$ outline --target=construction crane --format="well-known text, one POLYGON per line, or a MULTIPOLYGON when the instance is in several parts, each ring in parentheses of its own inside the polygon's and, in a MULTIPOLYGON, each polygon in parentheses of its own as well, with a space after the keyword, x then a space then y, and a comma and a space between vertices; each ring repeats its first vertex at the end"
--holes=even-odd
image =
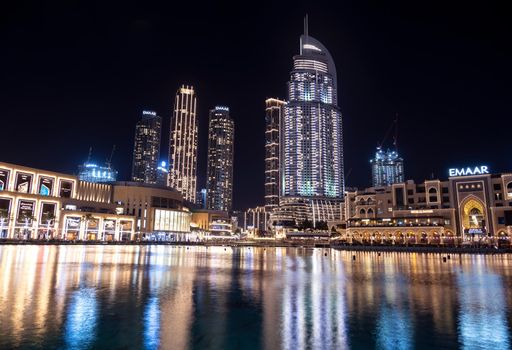
POLYGON ((112 150, 109 158, 107 159, 106 164, 108 168, 111 168, 111 164, 114 153, 116 149, 116 145, 114 144, 112 148, 112 150))
POLYGON ((387 140, 390 134, 393 130, 394 129, 393 141, 393 145, 396 151, 397 147, 398 129, 398 113, 396 113, 393 121, 389 127, 382 141, 377 148, 381 149, 387 140))

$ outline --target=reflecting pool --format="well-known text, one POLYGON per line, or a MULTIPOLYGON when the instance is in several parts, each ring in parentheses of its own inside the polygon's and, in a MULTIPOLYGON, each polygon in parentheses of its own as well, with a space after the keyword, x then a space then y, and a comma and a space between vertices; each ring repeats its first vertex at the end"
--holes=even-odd
POLYGON ((452 255, 444 263, 440 254, 362 252, 356 253, 325 249, 149 246, 0 246, 0 349, 55 349, 368 349, 510 349, 512 345, 512 255, 452 255))

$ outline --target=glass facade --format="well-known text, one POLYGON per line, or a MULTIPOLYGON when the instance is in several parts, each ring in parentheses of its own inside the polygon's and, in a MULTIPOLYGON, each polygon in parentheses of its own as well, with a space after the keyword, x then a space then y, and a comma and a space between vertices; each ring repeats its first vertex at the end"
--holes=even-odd
POLYGON ((284 112, 281 128, 281 181, 281 196, 292 196, 342 198, 344 191, 342 123, 341 111, 337 105, 337 89, 336 70, 333 59, 328 51, 320 42, 308 35, 302 35, 300 42, 300 54, 294 57, 294 68, 291 73, 288 88, 289 100, 284 108, 284 112))
POLYGON ((187 212, 172 210, 159 209, 155 209, 154 226, 154 231, 184 232, 186 233, 190 231, 190 226, 191 214, 187 212))
POLYGON ((153 111, 142 111, 142 119, 137 123, 135 132, 133 158, 132 171, 132 180, 138 182, 153 184, 157 183, 157 170, 160 152, 161 130, 162 119, 153 111))
POLYGON ((210 111, 209 122, 208 154, 207 175, 207 209, 218 210, 229 212, 232 210, 233 176, 234 140, 234 121, 230 116, 228 107, 217 106, 210 111))
POLYGON ((279 174, 280 154, 279 150, 280 144, 280 123, 286 102, 278 99, 271 98, 266 100, 266 109, 265 120, 266 124, 265 137, 265 207, 268 212, 279 206, 279 174))
POLYGON ((86 163, 79 166, 79 172, 78 176, 79 180, 84 181, 96 183, 112 182, 116 182, 118 171, 110 167, 104 166, 99 166, 93 163, 86 163))
POLYGON ((175 102, 173 116, 171 120, 169 160, 170 171, 169 176, 169 186, 179 191, 188 202, 196 203, 197 178, 198 124, 196 114, 196 106, 197 102, 195 90, 192 86, 183 86, 177 91, 175 102))
POLYGON ((403 160, 396 151, 391 151, 389 150, 385 151, 378 147, 375 158, 370 161, 372 168, 372 184, 374 187, 389 186, 396 183, 400 183, 404 182, 404 177, 403 160))

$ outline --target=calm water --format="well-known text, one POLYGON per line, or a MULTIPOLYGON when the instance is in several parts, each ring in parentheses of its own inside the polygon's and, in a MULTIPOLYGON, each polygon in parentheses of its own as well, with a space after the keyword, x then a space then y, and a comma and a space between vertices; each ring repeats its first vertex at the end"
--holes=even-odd
POLYGON ((352 253, 317 249, 273 248, 174 247, 168 246, 137 247, 89 246, 0 246, 0 348, 81 349, 183 349, 187 348, 204 349, 366 349, 510 349, 512 345, 512 256, 454 256, 444 264, 438 254, 352 253))

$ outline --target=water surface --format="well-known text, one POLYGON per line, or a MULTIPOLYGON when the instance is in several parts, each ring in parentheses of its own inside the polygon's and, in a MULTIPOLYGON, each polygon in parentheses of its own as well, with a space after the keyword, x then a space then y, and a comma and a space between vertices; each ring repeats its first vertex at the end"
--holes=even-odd
POLYGON ((322 249, 141 246, 0 246, 0 348, 43 349, 306 349, 510 349, 512 342, 512 255, 452 255, 445 263, 439 254, 397 253, 356 253, 322 249))

